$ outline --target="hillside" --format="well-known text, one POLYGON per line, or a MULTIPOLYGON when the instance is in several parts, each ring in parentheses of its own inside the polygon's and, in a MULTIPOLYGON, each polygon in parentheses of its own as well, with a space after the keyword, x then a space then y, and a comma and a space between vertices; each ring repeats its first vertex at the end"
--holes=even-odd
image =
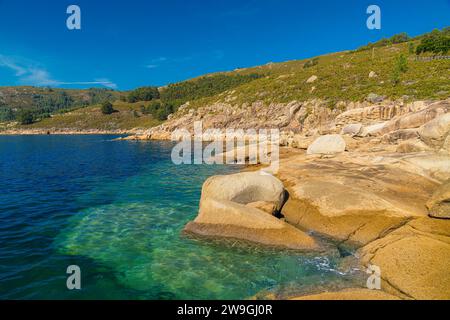
POLYGON ((10 87, 0 88, 0 119, 3 123, 2 128, 31 129, 46 128, 121 130, 130 130, 134 128, 149 128, 169 118, 176 119, 195 109, 204 108, 203 113, 220 113, 215 106, 226 103, 226 113, 232 113, 256 104, 263 109, 275 104, 288 104, 295 101, 319 100, 321 106, 331 110, 342 108, 343 103, 366 101, 370 94, 371 99, 412 101, 423 100, 444 100, 450 97, 450 59, 433 59, 429 57, 446 55, 450 44, 450 29, 446 28, 442 31, 436 31, 411 39, 405 34, 396 35, 389 39, 383 39, 376 43, 364 46, 356 50, 329 54, 304 60, 290 61, 207 75, 161 88, 152 87, 140 88, 127 93, 101 89, 73 90, 26 87, 10 87), (33 124, 26 125, 14 124, 20 117, 21 110, 32 110, 34 114, 33 124), (108 115, 99 113, 99 103, 104 101, 115 101, 116 114, 108 115))

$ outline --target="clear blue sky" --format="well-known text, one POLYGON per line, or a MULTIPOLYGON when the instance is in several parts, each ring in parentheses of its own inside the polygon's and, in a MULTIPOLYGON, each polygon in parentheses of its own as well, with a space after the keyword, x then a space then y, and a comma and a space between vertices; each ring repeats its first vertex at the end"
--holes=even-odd
POLYGON ((295 0, 110 0, 27 0, 0 0, 0 85, 36 85, 74 88, 100 86, 106 86, 124 90, 146 85, 163 85, 207 73, 302 58, 353 48, 400 32, 416 35, 450 25, 450 0, 419 1, 415 0, 317 0, 313 1, 295 0), (366 29, 366 8, 371 4, 380 5, 382 12, 382 29, 373 31, 366 29), (66 10, 69 4, 79 5, 82 13, 82 30, 70 31, 66 28, 66 10))

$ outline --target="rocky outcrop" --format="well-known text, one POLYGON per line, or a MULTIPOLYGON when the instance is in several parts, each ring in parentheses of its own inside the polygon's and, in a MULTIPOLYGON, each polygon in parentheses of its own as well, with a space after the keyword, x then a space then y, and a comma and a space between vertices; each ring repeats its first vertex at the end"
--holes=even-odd
POLYGON ((317 139, 308 147, 307 152, 308 155, 320 154, 325 155, 331 155, 341 153, 345 151, 346 147, 346 143, 344 139, 339 135, 326 135, 317 139))
POLYGON ((427 218, 414 220, 364 247, 358 253, 364 266, 375 265, 381 268, 382 289, 390 293, 407 298, 418 299, 450 299, 450 278, 448 274, 450 266, 450 220, 438 220, 427 218))
POLYGON ((287 195, 282 183, 276 178, 263 172, 245 172, 228 176, 216 176, 208 179, 203 187, 199 213, 196 219, 185 227, 185 231, 203 236, 232 238, 259 243, 266 245, 301 250, 318 250, 319 246, 312 237, 275 217, 279 212, 287 199, 287 195), (262 201, 266 209, 270 204, 274 210, 271 215, 259 209, 262 201), (260 202, 258 206, 254 204, 260 202))
POLYGON ((283 209, 283 213, 287 221, 306 230, 311 230, 338 240, 344 244, 361 246, 375 240, 390 230, 416 217, 426 217, 428 213, 425 204, 437 187, 438 183, 417 174, 407 172, 389 163, 401 160, 387 158, 383 160, 379 157, 348 155, 343 154, 332 159, 309 159, 303 155, 298 155, 282 160, 278 176, 286 183, 291 197, 283 209))
POLYGON ((427 206, 429 210, 429 215, 432 217, 437 218, 450 219, 450 181, 448 181, 441 185, 435 192, 431 198, 427 203, 427 206))
POLYGON ((419 134, 421 139, 429 145, 437 147, 444 147, 444 142, 449 135, 450 131, 450 113, 446 113, 423 125, 419 130, 419 134))

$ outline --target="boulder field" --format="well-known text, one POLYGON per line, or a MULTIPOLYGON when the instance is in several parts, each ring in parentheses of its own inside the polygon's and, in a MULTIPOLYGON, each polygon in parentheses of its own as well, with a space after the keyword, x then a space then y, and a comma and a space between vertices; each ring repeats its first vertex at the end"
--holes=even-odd
POLYGON ((186 105, 166 123, 146 134, 149 139, 169 136, 173 130, 186 127, 201 119, 205 128, 280 128, 280 168, 272 175, 258 171, 209 178, 203 186, 198 217, 186 226, 185 231, 203 236, 233 238, 277 247, 313 251, 322 250, 318 236, 327 238, 340 247, 356 256, 363 270, 373 264, 381 269, 382 291, 370 291, 359 288, 315 294, 297 299, 450 299, 450 151, 450 100, 401 103, 369 99, 362 103, 343 103, 333 109, 326 108, 319 100, 266 105, 259 103, 238 107, 221 103, 192 110, 186 105))

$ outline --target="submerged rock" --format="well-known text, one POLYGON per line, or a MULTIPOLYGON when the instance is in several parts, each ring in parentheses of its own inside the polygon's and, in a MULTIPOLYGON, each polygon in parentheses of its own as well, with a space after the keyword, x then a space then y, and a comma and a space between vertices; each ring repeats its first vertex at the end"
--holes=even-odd
POLYGON ((249 241, 266 245, 293 249, 310 250, 320 249, 314 239, 305 233, 252 205, 256 202, 264 202, 266 208, 269 203, 273 205, 273 215, 280 211, 287 199, 287 195, 282 183, 276 177, 260 172, 245 172, 227 176, 215 176, 208 179, 203 187, 199 214, 195 220, 186 225, 185 231, 203 236, 232 238, 249 241))

